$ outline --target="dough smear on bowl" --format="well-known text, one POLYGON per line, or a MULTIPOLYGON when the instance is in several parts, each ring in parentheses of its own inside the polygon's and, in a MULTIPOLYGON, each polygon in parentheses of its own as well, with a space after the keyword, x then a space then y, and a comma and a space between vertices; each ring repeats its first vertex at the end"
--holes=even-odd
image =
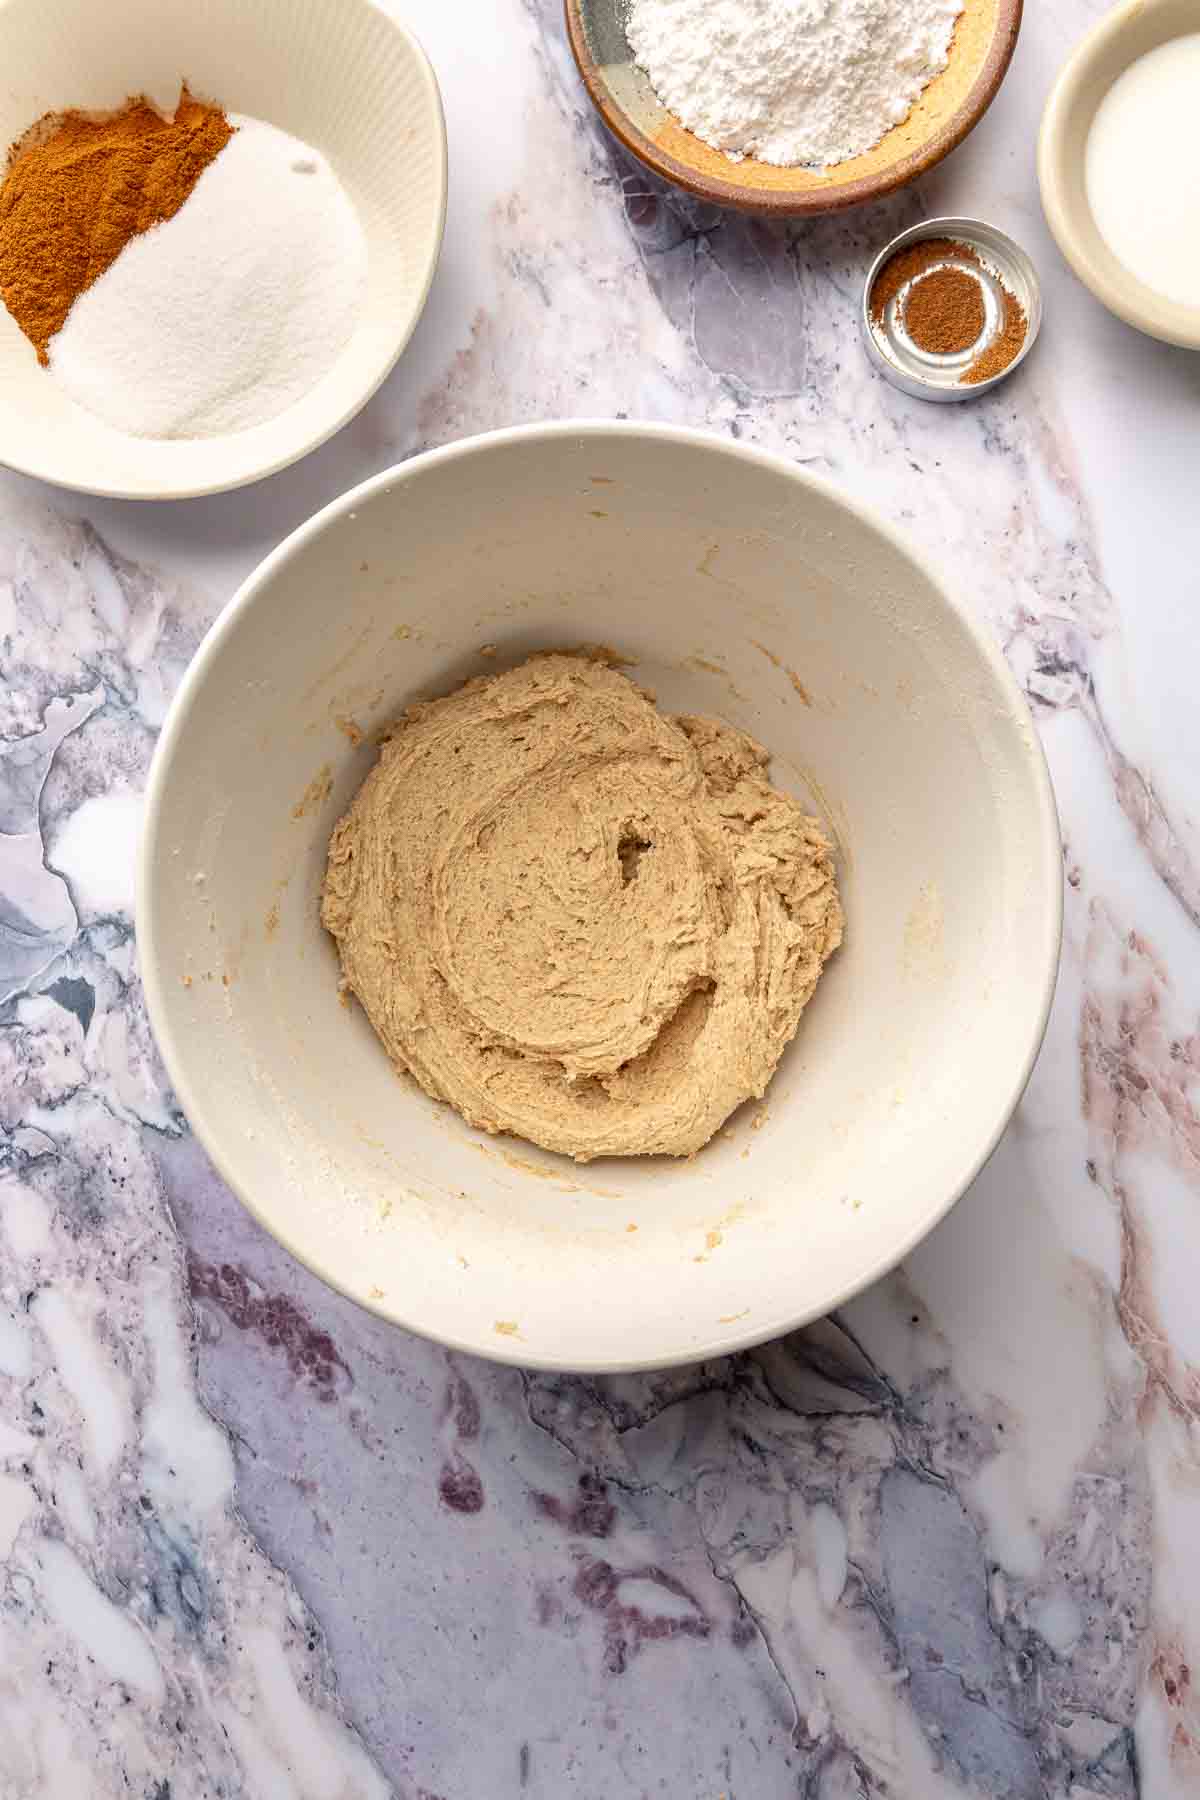
POLYGON ((516 1135, 582 1161, 604 1155, 689 1154, 699 1149, 743 1100, 762 1095, 844 928, 831 848, 818 823, 767 780, 768 753, 743 732, 712 719, 664 716, 628 677, 597 660, 551 653, 411 708, 392 728, 377 764, 332 835, 321 918, 338 943, 344 976, 395 1064, 479 1128, 516 1135))

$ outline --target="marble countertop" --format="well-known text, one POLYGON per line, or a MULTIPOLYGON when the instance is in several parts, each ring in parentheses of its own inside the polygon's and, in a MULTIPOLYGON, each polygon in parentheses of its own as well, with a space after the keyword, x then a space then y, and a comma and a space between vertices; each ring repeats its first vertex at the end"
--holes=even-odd
POLYGON ((1009 78, 978 131, 920 187, 869 210, 785 230, 722 214, 659 187, 613 149, 591 118, 564 45, 558 0, 460 6, 401 0, 442 80, 452 149, 446 249, 425 317, 397 373, 356 421, 306 462, 259 487, 162 508, 87 500, 0 475, 0 1799, 490 1800, 667 1795, 699 1800, 1169 1799, 1200 1787, 1200 1185, 1200 727, 1193 695, 1200 644, 1199 358, 1149 342, 1109 317, 1067 273, 1042 224, 1032 163, 1036 124, 1052 76, 1102 0, 1032 0, 1009 78), (670 1374, 602 1380, 533 1375, 465 1361, 382 1325, 320 1286, 255 1227, 208 1167, 167 1089, 142 1010, 133 937, 132 870, 141 789, 166 702, 200 636, 239 580, 279 537, 352 482, 422 448, 515 420, 616 413, 702 424, 780 450, 866 498, 928 546, 1001 640, 1033 707, 1058 789, 1068 884, 1064 962, 1048 1040, 1026 1098, 993 1161, 949 1219, 895 1274, 831 1319, 754 1353, 670 1374), (1028 246, 1045 279, 1046 326, 1027 367, 989 397, 958 407, 928 406, 894 391, 868 368, 854 333, 857 290, 871 254, 899 226, 934 212, 980 212, 1028 246))

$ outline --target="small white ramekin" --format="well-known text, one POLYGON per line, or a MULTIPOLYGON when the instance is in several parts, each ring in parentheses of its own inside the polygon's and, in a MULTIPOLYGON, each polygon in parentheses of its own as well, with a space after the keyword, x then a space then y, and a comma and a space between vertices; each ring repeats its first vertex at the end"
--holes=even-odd
MULTIPOLYGON (((1060 249, 1076 275, 1112 313, 1152 337, 1187 348, 1200 349, 1200 308, 1169 300, 1136 278, 1109 249, 1094 219, 1086 192, 1086 150, 1088 135, 1098 107, 1117 79, 1138 59, 1172 39, 1200 30, 1198 0, 1124 0, 1087 34, 1061 72, 1045 107, 1038 145, 1038 170, 1044 214, 1060 249)), ((1145 161, 1145 180, 1149 188, 1156 179, 1152 153, 1145 161)))

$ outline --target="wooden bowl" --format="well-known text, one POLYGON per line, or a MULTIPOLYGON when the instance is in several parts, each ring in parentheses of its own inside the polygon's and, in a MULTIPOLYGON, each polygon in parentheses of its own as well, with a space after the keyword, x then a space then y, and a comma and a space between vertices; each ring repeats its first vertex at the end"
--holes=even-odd
POLYGON ((1011 60, 1021 22, 1022 0, 966 0, 954 32, 948 66, 930 82, 907 116, 868 151, 825 170, 775 167, 751 157, 736 163, 692 134, 660 103, 643 71, 635 65, 624 31, 628 0, 564 0, 570 44, 588 92, 602 119, 618 140, 651 170, 707 201, 767 215, 786 216, 826 213, 873 200, 919 177, 956 147, 976 124, 993 99, 1011 60))

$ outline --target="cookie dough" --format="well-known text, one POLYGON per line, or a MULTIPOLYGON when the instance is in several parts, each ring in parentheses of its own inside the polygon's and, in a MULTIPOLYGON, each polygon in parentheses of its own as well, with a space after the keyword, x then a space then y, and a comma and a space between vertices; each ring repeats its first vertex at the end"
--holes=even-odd
POLYGON ((831 849, 818 824, 767 779, 768 753, 742 732, 709 718, 666 718, 627 676, 597 660, 551 653, 412 708, 391 728, 377 764, 332 835, 321 918, 338 943, 345 985, 357 996, 393 1062, 477 1127, 518 1136, 581 1161, 605 1155, 689 1154, 699 1149, 743 1100, 762 1095, 844 928, 831 849))

